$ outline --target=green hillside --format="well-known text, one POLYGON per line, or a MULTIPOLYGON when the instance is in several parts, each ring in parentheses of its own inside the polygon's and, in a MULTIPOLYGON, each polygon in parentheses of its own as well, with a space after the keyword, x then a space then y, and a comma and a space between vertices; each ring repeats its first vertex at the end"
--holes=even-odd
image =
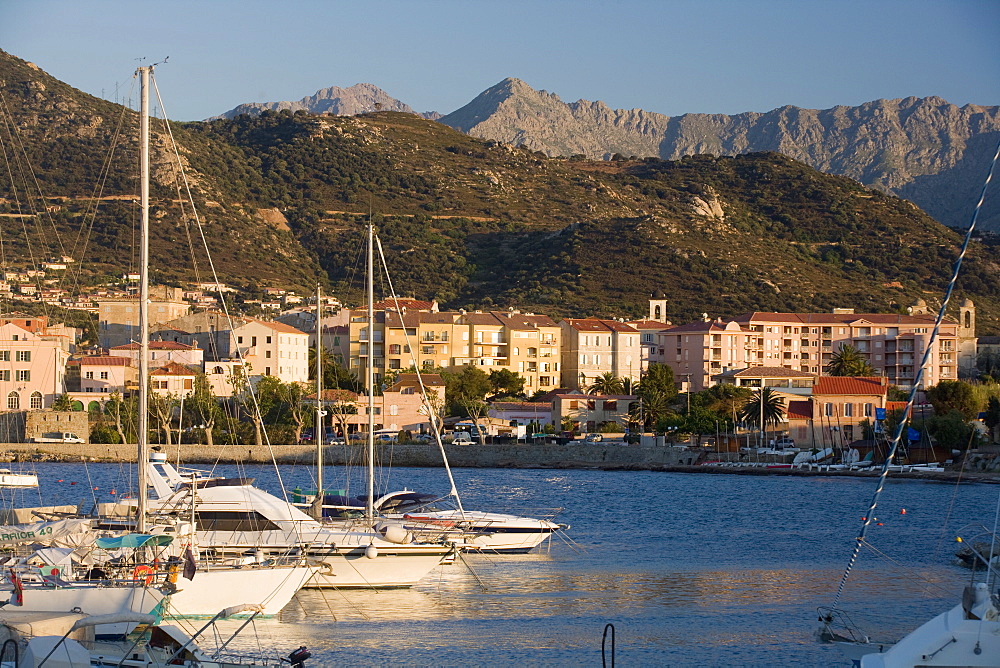
MULTIPOLYGON (((270 285, 308 291, 321 279, 345 303, 358 304, 363 282, 361 243, 370 211, 377 222, 397 293, 438 300, 443 308, 515 307, 554 315, 633 317, 646 313, 648 294, 661 289, 670 297, 670 319, 680 323, 706 314, 726 316, 752 310, 826 310, 839 305, 874 311, 900 310, 920 297, 932 303, 941 296, 961 239, 906 201, 869 190, 847 178, 826 175, 774 152, 731 157, 695 156, 676 161, 552 159, 526 149, 474 139, 435 122, 392 111, 348 117, 266 112, 262 115, 200 123, 173 124, 221 280, 254 290, 270 285), (276 209, 284 216, 264 216, 259 212, 276 209)), ((133 202, 105 202, 91 223, 85 215, 122 109, 76 91, 17 59, 0 53, 4 101, 23 141, 43 194, 69 198, 36 222, 37 231, 4 234, 6 262, 28 256, 32 234, 53 255, 58 245, 43 239, 46 226, 58 230, 64 248, 89 259, 80 280, 95 280, 131 266, 136 213, 133 202)), ((200 245, 189 220, 178 207, 162 129, 155 129, 153 257, 160 259, 159 277, 171 281, 206 279, 206 258, 187 249, 200 245)), ((1000 312, 1000 271, 993 252, 976 245, 967 261, 957 296, 973 298, 980 308, 981 333, 995 333, 1000 312)), ((117 153, 104 192, 134 193, 134 143, 129 139, 117 153)), ((12 186, 0 179, 1 213, 14 212, 12 186)))

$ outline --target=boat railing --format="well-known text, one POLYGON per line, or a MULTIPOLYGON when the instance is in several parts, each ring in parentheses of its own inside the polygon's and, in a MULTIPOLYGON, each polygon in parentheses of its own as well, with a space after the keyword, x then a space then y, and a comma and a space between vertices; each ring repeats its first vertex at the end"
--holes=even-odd
POLYGON ((827 607, 817 607, 818 619, 822 625, 817 632, 818 639, 823 642, 869 643, 870 639, 851 618, 844 610, 827 607))

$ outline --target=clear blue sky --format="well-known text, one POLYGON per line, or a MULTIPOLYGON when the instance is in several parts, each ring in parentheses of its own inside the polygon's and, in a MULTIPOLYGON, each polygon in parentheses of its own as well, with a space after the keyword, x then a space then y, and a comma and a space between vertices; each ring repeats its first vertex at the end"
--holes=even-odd
POLYGON ((602 100, 613 108, 639 108, 666 114, 765 111, 784 105, 817 108, 859 104, 873 99, 936 95, 956 104, 1000 105, 1000 0, 395 0, 313 1, 297 0, 0 0, 0 47, 81 90, 113 100, 116 84, 128 87, 138 57, 170 61, 156 72, 169 116, 181 120, 199 120, 251 101, 297 100, 327 86, 370 82, 419 111, 451 112, 508 75, 559 95, 565 101, 602 100))

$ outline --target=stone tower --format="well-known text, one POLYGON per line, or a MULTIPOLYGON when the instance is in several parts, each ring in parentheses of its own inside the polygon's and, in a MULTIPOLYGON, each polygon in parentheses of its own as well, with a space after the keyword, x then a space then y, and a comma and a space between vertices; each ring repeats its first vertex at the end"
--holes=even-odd
POLYGON ((959 377, 970 378, 977 377, 976 359, 977 349, 976 324, 976 310, 972 299, 965 299, 959 309, 958 346, 958 369, 959 377))
POLYGON ((667 322, 667 300, 665 294, 660 290, 658 290, 651 295, 649 302, 649 314, 648 319, 653 321, 662 322, 667 322))

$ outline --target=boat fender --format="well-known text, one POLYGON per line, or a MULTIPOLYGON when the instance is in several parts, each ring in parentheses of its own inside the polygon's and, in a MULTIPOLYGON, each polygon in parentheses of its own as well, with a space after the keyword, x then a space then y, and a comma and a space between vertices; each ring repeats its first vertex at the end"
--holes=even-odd
POLYGON ((373 545, 369 545, 365 551, 365 556, 370 559, 375 559, 378 555, 378 549, 373 545))
POLYGON ((381 533, 388 542, 399 544, 407 544, 412 542, 412 536, 406 529, 398 525, 386 525, 381 533))

